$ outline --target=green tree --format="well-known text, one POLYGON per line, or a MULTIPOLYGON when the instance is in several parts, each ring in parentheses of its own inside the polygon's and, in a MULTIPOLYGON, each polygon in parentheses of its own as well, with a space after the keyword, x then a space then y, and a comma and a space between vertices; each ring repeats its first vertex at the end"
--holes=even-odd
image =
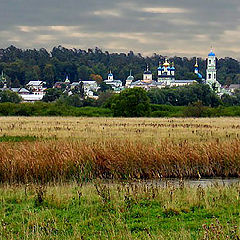
POLYGON ((63 105, 63 104, 65 105, 77 107, 82 107, 83 105, 83 100, 79 95, 75 94, 70 96, 63 95, 58 99, 57 99, 56 103, 59 105, 63 105))
POLYGON ((184 114, 185 117, 205 117, 205 113, 207 109, 207 107, 203 105, 201 101, 198 101, 190 105, 185 109, 184 114))
POLYGON ((88 80, 90 79, 90 75, 93 73, 92 69, 86 66, 81 66, 77 68, 78 75, 79 79, 84 80, 88 80))
POLYGON ((175 87, 169 88, 157 89, 153 89, 151 90, 147 93, 151 101, 151 103, 156 104, 169 104, 175 106, 188 106, 188 105, 198 101, 201 101, 203 105, 215 107, 220 105, 221 103, 220 99, 216 94, 215 92, 211 90, 209 86, 205 84, 196 84, 198 83, 187 86, 175 87))
POLYGON ((95 81, 99 84, 103 82, 103 80, 102 76, 94 74, 91 74, 90 76, 90 80, 91 79, 95 81))
POLYGON ((3 90, 5 91, 1 91, 0 94, 0 101, 1 103, 8 102, 15 103, 19 103, 23 100, 22 99, 17 93, 7 90, 3 90))
POLYGON ((113 97, 114 93, 111 91, 107 91, 105 92, 101 92, 99 95, 96 103, 98 107, 99 106, 100 108, 100 106, 104 107, 107 102, 113 97))
POLYGON ((51 64, 46 64, 43 71, 45 81, 47 82, 47 87, 52 87, 54 83, 55 77, 55 67, 51 64))
POLYGON ((99 87, 100 87, 99 91, 101 92, 112 91, 113 90, 112 87, 104 82, 100 83, 99 87))
POLYGON ((72 91, 73 95, 79 95, 80 98, 84 98, 84 85, 82 81, 78 84, 80 85, 75 86, 73 90, 72 88, 72 91))
POLYGON ((62 91, 58 89, 50 88, 51 89, 47 89, 46 92, 46 93, 43 98, 42 101, 47 102, 51 102, 55 101, 60 98, 63 94, 63 92, 62 91))
POLYGON ((142 117, 149 116, 151 111, 150 106, 150 99, 149 99, 145 90, 141 88, 135 88, 131 89, 127 89, 123 91, 118 95, 114 96, 111 105, 112 111, 113 109, 114 116, 131 117, 142 117))

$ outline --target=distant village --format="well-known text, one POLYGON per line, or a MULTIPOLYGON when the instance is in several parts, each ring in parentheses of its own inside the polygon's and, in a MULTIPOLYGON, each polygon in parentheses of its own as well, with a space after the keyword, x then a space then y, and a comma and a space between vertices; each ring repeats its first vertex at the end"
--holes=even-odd
MULTIPOLYGON (((194 67, 194 72, 196 76, 196 80, 179 80, 175 79, 175 74, 176 70, 173 62, 171 62, 166 58, 164 62, 160 62, 157 70, 158 74, 157 79, 153 79, 153 75, 148 66, 146 66, 146 70, 143 72, 143 76, 141 80, 135 80, 134 76, 133 76, 131 71, 127 78, 124 86, 123 82, 114 78, 114 74, 110 71, 106 80, 102 80, 106 85, 110 86, 115 93, 119 93, 123 90, 127 88, 131 88, 138 87, 142 88, 148 91, 155 88, 162 89, 160 88, 183 86, 194 84, 198 83, 199 81, 204 84, 208 84, 220 97, 225 94, 233 95, 236 89, 240 89, 240 84, 232 84, 229 86, 221 86, 217 79, 216 56, 212 49, 207 58, 207 63, 206 78, 205 80, 199 70, 197 58, 194 67)), ((47 90, 45 82, 36 80, 31 81, 27 83, 25 87, 19 88, 12 88, 7 86, 6 76, 5 76, 3 71, 0 80, 3 84, 3 88, 0 88, 0 91, 9 90, 15 92, 20 95, 24 102, 33 102, 42 100, 47 90)), ((96 81, 92 80, 81 80, 77 82, 70 82, 68 75, 64 82, 56 82, 53 88, 60 89, 69 95, 73 95, 74 89, 82 87, 84 91, 84 96, 87 98, 92 98, 97 99, 98 97, 97 93, 101 86, 96 81)))

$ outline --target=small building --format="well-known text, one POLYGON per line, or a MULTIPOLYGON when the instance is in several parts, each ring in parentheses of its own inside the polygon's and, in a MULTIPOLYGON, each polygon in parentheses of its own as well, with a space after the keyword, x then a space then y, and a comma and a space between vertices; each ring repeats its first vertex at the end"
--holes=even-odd
POLYGON ((108 75, 108 79, 104 80, 104 84, 105 82, 106 84, 111 86, 115 92, 119 92, 124 89, 123 85, 121 80, 115 80, 113 75, 111 71, 110 71, 108 75))
POLYGON ((30 82, 26 84, 26 87, 33 92, 40 92, 45 90, 47 88, 44 88, 44 86, 46 83, 42 81, 30 81, 30 82))
POLYGON ((24 102, 32 102, 41 101, 43 98, 45 94, 38 92, 33 92, 35 93, 23 94, 19 94, 22 98, 24 102))
POLYGON ((132 76, 132 72, 130 69, 130 75, 127 77, 125 87, 127 87, 131 85, 134 80, 134 76, 132 76))
POLYGON ((168 61, 168 59, 165 59, 165 61, 163 65, 160 63, 158 69, 158 82, 160 82, 167 86, 171 85, 172 84, 170 83, 175 81, 175 70, 174 63, 170 64, 168 61))
POLYGON ((21 95, 26 95, 30 94, 30 91, 25 88, 21 88, 18 90, 18 94, 21 95))
POLYGON ((211 51, 208 55, 207 61, 206 78, 206 85, 207 83, 210 87, 212 89, 217 93, 221 93, 221 85, 217 80, 217 75, 216 60, 216 56, 212 49, 211 51))
POLYGON ((66 78, 64 82, 61 82, 59 81, 55 83, 53 88, 62 89, 63 90, 70 87, 70 81, 68 76, 66 76, 66 78))
POLYGON ((143 76, 143 80, 142 81, 146 83, 151 83, 153 80, 153 75, 151 71, 150 72, 149 67, 147 64, 147 68, 145 72, 144 70, 143 76))
POLYGON ((240 84, 232 84, 228 87, 228 91, 233 94, 236 90, 240 90, 240 84))
POLYGON ((46 83, 42 81, 30 81, 30 82, 26 84, 26 88, 23 88, 19 89, 18 94, 22 97, 24 102, 31 102, 40 101, 42 100, 45 93, 46 88, 44 86, 46 83))
POLYGON ((190 85, 198 82, 196 81, 198 80, 173 80, 175 81, 171 83, 170 86, 170 87, 181 86, 185 86, 190 85))

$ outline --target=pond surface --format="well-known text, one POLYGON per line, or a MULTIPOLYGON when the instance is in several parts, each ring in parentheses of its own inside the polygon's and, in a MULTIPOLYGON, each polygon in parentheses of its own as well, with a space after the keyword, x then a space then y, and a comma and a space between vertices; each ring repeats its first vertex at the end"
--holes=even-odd
POLYGON ((160 186, 164 187, 171 186, 178 187, 182 186, 191 187, 196 187, 200 186, 204 188, 214 186, 227 186, 240 183, 240 178, 223 178, 225 179, 219 178, 210 178, 206 179, 202 178, 204 179, 194 179, 196 180, 190 179, 186 179, 182 180, 178 179, 174 179, 154 180, 150 180, 135 182, 132 183, 135 184, 142 184, 160 186))

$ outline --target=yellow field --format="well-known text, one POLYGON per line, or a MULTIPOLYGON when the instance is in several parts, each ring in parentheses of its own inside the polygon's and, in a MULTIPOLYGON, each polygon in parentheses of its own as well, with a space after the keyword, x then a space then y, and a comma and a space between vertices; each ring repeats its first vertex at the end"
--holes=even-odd
POLYGON ((133 179, 173 177, 230 177, 240 177, 240 119, 236 118, 172 119, 135 118, 131 119, 118 118, 77 118, 69 117, 65 118, 57 117, 1 117, 0 122, 0 136, 37 136, 42 138, 33 142, 0 142, 0 182, 45 182, 54 181, 83 180, 97 178, 128 178, 133 179))
POLYGON ((176 141, 192 141, 196 142, 200 141, 221 140, 226 140, 240 138, 240 118, 203 118, 199 119, 187 118, 138 118, 140 119, 134 118, 129 119, 123 118, 85 118, 63 117, 0 117, 0 135, 4 135, 4 134, 13 136, 20 135, 32 135, 44 137, 56 137, 59 139, 74 139, 90 141, 116 139, 117 140, 126 140, 148 142, 154 142, 166 139, 176 141))

